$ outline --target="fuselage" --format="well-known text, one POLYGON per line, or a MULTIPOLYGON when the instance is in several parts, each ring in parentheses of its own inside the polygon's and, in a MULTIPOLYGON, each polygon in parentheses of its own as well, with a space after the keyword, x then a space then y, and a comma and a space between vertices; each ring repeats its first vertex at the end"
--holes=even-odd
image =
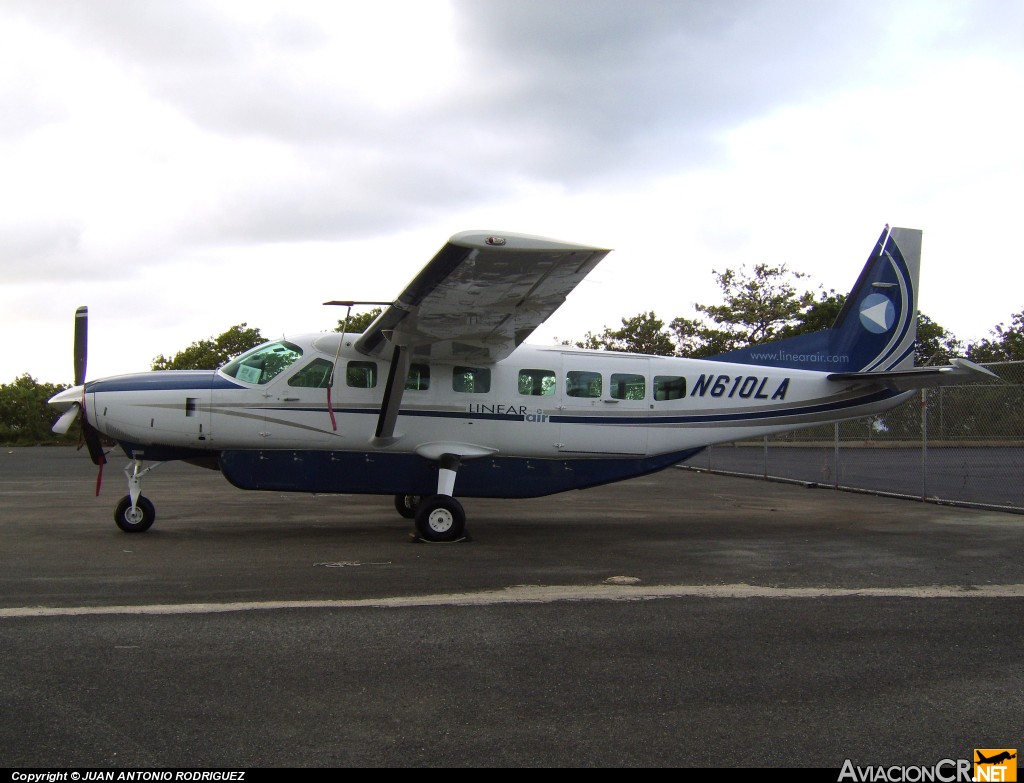
MULTIPOLYGON (((331 464, 344 463, 346 472, 374 473, 373 463, 388 472, 409 471, 409 456, 426 462, 444 452, 463 456, 467 469, 475 459, 510 468, 518 482, 530 484, 531 470, 545 475, 534 491, 523 485, 512 496, 538 494, 600 483, 665 467, 710 445, 884 411, 904 400, 906 394, 826 380, 826 373, 723 362, 525 345, 496 364, 433 363, 412 359, 394 437, 387 444, 373 441, 389 362, 357 353, 349 336, 326 332, 261 345, 217 371, 165 371, 113 377, 85 384, 85 415, 98 432, 118 442, 129 455, 151 460, 212 458, 233 483, 249 488, 299 489, 303 491, 409 491, 397 476, 394 481, 340 481, 337 477, 290 479, 274 484, 270 471, 298 461, 309 463, 287 473, 331 473, 331 464)), ((460 472, 460 494, 504 496, 500 475, 482 479, 480 488, 467 487, 460 472)))

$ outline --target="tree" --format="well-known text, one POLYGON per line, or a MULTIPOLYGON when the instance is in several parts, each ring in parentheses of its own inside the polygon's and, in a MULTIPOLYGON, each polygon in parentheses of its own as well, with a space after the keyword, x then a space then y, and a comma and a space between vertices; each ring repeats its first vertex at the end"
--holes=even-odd
POLYGON ((745 268, 714 273, 725 303, 719 305, 695 304, 695 308, 710 320, 676 317, 666 329, 663 322, 652 312, 622 319, 622 328, 614 330, 607 327, 598 335, 588 332, 586 338, 574 345, 584 348, 639 352, 700 358, 831 326, 845 299, 833 291, 821 292, 818 299, 812 291, 800 293, 795 283, 807 275, 790 271, 786 265, 757 264, 749 273, 745 268))
POLYGON ((776 266, 757 264, 750 272, 744 267, 714 273, 723 296, 723 304, 713 305, 696 303, 694 307, 711 321, 678 317, 670 325, 680 355, 695 358, 712 356, 748 346, 780 339, 830 326, 842 306, 843 299, 833 291, 821 294, 818 300, 812 291, 799 292, 795 283, 808 275, 790 270, 786 265, 776 266))
MULTIPOLYGON (((716 355, 744 346, 738 339, 735 330, 709 326, 700 320, 679 317, 673 320, 670 326, 679 347, 677 355, 695 358, 702 358, 716 355)), ((845 302, 846 297, 831 290, 827 292, 820 289, 816 300, 812 291, 795 297, 801 304, 802 311, 793 320, 780 324, 773 339, 783 339, 831 328, 845 302)))
POLYGON ((774 267, 767 264, 757 264, 749 274, 745 267, 714 274, 724 297, 724 304, 718 305, 695 304, 696 308, 721 326, 721 330, 727 334, 732 347, 739 348, 779 339, 783 330, 796 324, 814 303, 814 295, 810 292, 798 293, 794 281, 808 276, 803 273, 791 272, 785 264, 774 267))
POLYGON ((185 349, 169 359, 161 354, 154 359, 151 366, 153 370, 210 369, 216 369, 232 358, 266 341, 257 328, 248 328, 245 322, 232 327, 217 337, 195 342, 185 349))
POLYGON ((963 355, 963 344, 954 335, 923 313, 919 311, 917 322, 917 341, 915 347, 915 365, 919 366, 948 364, 951 359, 963 355))
MULTIPOLYGON (((585 339, 574 343, 576 347, 705 358, 749 346, 828 329, 834 324, 846 301, 846 295, 824 290, 799 292, 795 282, 805 277, 804 273, 792 272, 784 265, 775 267, 760 263, 749 273, 745 269, 714 272, 723 295, 723 305, 694 304, 709 319, 676 317, 665 331, 663 322, 652 312, 622 320, 623 327, 614 331, 607 327, 598 335, 588 332, 585 339)), ((954 335, 923 313, 919 313, 915 362, 919 366, 948 363, 951 358, 962 355, 963 345, 954 335)), ((1015 328, 996 327, 996 334, 1003 339, 998 345, 987 343, 974 349, 987 361, 991 355, 1011 357, 1015 349, 1024 359, 1024 316, 1024 312, 1015 316, 1015 328)))
POLYGON ((576 347, 624 352, 630 352, 670 356, 675 355, 675 348, 671 334, 665 331, 664 322, 653 313, 649 312, 621 319, 622 327, 616 330, 606 327, 599 336, 588 332, 584 340, 575 343, 576 347))
POLYGON ((339 319, 338 325, 334 331, 339 332, 343 331, 347 334, 351 334, 364 333, 367 327, 382 313, 382 308, 376 307, 366 312, 352 315, 348 318, 347 325, 345 319, 339 319))
POLYGON ((994 339, 983 339, 976 343, 969 345, 967 349, 968 358, 977 362, 1017 361, 1024 360, 1024 311, 1012 315, 1010 327, 1000 323, 990 332, 994 339))
POLYGON ((677 317, 670 323, 670 328, 677 346, 677 355, 692 358, 703 358, 726 352, 736 347, 734 343, 732 334, 726 330, 712 327, 699 319, 690 319, 677 317))
POLYGON ((78 438, 78 427, 73 427, 63 438, 52 433, 51 428, 60 414, 48 405, 46 401, 59 392, 65 390, 69 386, 38 382, 27 373, 8 384, 0 384, 0 441, 6 445, 31 445, 49 442, 72 441, 78 438))
POLYGON ((574 343, 576 347, 701 358, 829 326, 842 306, 843 299, 832 291, 817 300, 812 292, 799 293, 794 282, 806 276, 802 273, 792 272, 784 265, 775 267, 759 263, 748 273, 745 268, 714 273, 724 298, 724 305, 694 304, 710 321, 677 317, 668 326, 652 312, 622 319, 622 328, 613 330, 607 326, 599 336, 588 332, 584 340, 574 343))
POLYGON ((812 294, 810 302, 795 322, 780 329, 778 337, 782 339, 831 328, 845 304, 846 294, 837 294, 833 288, 826 292, 819 288, 818 298, 814 299, 812 294))

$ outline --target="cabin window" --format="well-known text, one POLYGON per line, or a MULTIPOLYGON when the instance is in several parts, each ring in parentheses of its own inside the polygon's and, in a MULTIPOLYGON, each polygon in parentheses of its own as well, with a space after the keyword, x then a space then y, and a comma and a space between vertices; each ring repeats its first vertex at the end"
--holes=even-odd
POLYGON ((221 368, 220 373, 246 383, 265 384, 296 362, 302 355, 302 348, 285 340, 263 344, 252 349, 230 361, 221 368))
POLYGON ((453 391, 467 393, 489 393, 491 384, 491 372, 489 368, 482 368, 453 366, 452 385, 453 391))
POLYGON ((346 377, 346 382, 347 386, 355 388, 374 388, 377 383, 377 366, 375 362, 357 361, 350 361, 347 366, 346 377))
POLYGON ((321 358, 317 358, 304 367, 298 370, 287 382, 289 386, 304 388, 325 388, 329 385, 333 369, 333 363, 321 358))
POLYGON ((686 394, 686 378, 678 376, 655 376, 653 383, 654 397, 655 401, 673 400, 685 398, 686 394))
POLYGON ((518 375, 518 389, 520 394, 534 396, 551 396, 555 394, 556 378, 554 371, 541 369, 521 369, 518 375))
POLYGON ((602 394, 602 377, 600 373, 585 371, 568 371, 566 382, 566 392, 569 397, 600 398, 602 394))
POLYGON ((428 390, 430 383, 430 365, 413 363, 410 367, 405 386, 405 390, 428 390))
POLYGON ((613 373, 611 377, 610 392, 612 398, 626 400, 644 400, 646 392, 645 376, 637 374, 613 373))

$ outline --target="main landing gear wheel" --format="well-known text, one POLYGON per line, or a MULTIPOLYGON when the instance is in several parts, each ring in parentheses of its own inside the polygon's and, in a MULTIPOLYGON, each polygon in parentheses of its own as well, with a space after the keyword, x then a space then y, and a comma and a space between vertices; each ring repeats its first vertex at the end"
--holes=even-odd
POLYGON ((443 495, 435 495, 420 501, 416 510, 415 523, 418 534, 423 540, 431 542, 450 542, 462 538, 465 525, 465 513, 461 504, 454 497, 443 495))
POLYGON ((396 509, 403 518, 410 519, 415 519, 417 508, 422 500, 422 496, 416 495, 404 495, 400 494, 395 496, 394 500, 396 509))
POLYGON ((139 496, 133 511, 130 495, 126 495, 119 502, 115 511, 115 522, 122 531, 129 533, 143 532, 149 529, 155 521, 155 508, 152 502, 144 496, 139 496))

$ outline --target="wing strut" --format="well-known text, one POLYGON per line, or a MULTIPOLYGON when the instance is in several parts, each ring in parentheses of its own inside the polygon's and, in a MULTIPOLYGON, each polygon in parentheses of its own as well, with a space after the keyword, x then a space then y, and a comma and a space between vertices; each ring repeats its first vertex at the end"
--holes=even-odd
POLYGON ((384 392, 381 409, 372 445, 379 447, 389 445, 397 440, 394 434, 395 427, 410 367, 409 346, 395 345, 393 352, 389 372, 384 392))

